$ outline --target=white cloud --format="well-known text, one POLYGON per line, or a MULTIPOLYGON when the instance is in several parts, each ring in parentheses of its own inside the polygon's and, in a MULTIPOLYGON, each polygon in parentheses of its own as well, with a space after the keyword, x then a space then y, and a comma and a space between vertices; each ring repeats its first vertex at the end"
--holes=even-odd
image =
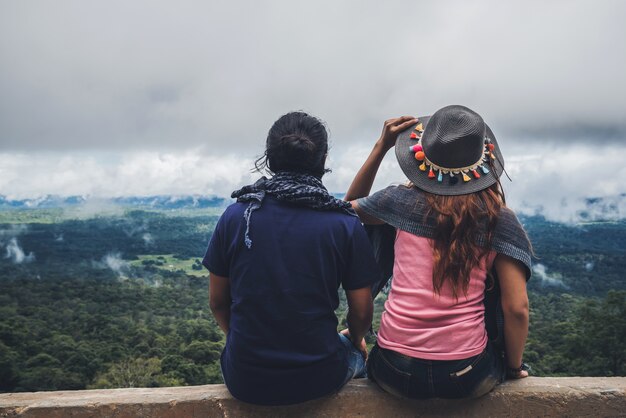
MULTIPOLYGON (((99 197, 124 196, 145 196, 163 194, 171 194, 230 195, 231 191, 254 178, 250 172, 253 160, 232 155, 203 155, 195 151, 185 151, 178 153, 134 152, 125 153, 115 158, 109 154, 97 157, 86 157, 81 153, 65 154, 60 159, 58 153, 0 154, 0 189, 5 196, 16 199, 48 194, 71 195, 89 195, 99 197)), ((103 209, 96 204, 95 211, 103 209)))
POLYGON ((35 256, 33 252, 30 252, 27 256, 18 243, 17 238, 13 237, 9 241, 5 249, 5 258, 9 259, 16 264, 29 263, 35 261, 35 256))
POLYGON ((144 241, 144 245, 147 247, 154 245, 154 237, 149 233, 145 233, 143 234, 142 235, 142 240, 144 241))
POLYGON ((107 268, 111 270, 120 278, 126 277, 130 270, 130 264, 125 260, 121 257, 121 253, 117 252, 112 252, 107 254, 99 261, 92 261, 92 265, 97 268, 107 268))
POLYGON ((569 289, 569 286, 565 284, 559 274, 548 274, 546 266, 540 263, 538 263, 533 265, 533 278, 538 278, 542 286, 554 287, 558 287, 566 289, 569 289))
POLYGON ((503 183, 508 193, 508 204, 522 213, 529 214, 540 213, 550 219, 567 222, 574 222, 580 219, 582 212, 587 212, 590 220, 597 218, 621 219, 626 217, 626 200, 622 194, 626 193, 624 178, 626 178, 626 167, 623 162, 626 154, 626 145, 612 144, 572 144, 566 147, 560 147, 548 143, 529 147, 519 145, 511 147, 513 152, 519 152, 507 160, 507 170, 513 179, 512 184, 503 178, 503 183), (608 199, 601 205, 590 205, 585 198, 604 197, 608 199))
MULTIPOLYGON (((463 104, 480 112, 499 138, 514 184, 504 180, 511 206, 523 213, 543 213, 551 219, 574 221, 587 206, 586 197, 612 197, 618 200, 608 205, 617 218, 624 218, 623 184, 626 149, 626 57, 614 43, 626 37, 626 2, 615 0, 596 2, 577 0, 499 2, 495 0, 423 2, 392 0, 386 2, 321 0, 304 4, 300 2, 239 0, 230 2, 115 0, 101 3, 72 0, 60 2, 0 2, 0 194, 18 198, 52 194, 97 196, 214 194, 224 196, 257 177, 249 172, 255 156, 262 153, 267 130, 281 114, 300 108, 326 120, 331 132, 331 174, 324 179, 330 191, 345 191, 378 134, 384 119, 402 114, 426 115, 447 104, 463 104)), ((374 189, 405 180, 391 154, 382 165, 374 189)), ((106 203, 91 199, 79 209, 86 214, 102 210, 106 203)), ((597 207, 592 211, 605 214, 605 208, 597 207)))
MULTIPOLYGON (((34 197, 49 194, 92 196, 85 205, 76 209, 77 213, 96 213, 112 209, 97 198, 120 196, 179 195, 216 195, 228 198, 232 191, 254 181, 260 174, 250 172, 254 158, 253 152, 243 152, 239 155, 207 155, 199 152, 161 153, 135 151, 116 156, 109 153, 100 158, 96 155, 86 158, 81 153, 67 154, 60 158, 56 153, 16 154, 0 154, 0 190, 11 198, 34 197)), ((626 217, 626 200, 622 194, 626 193, 626 168, 623 164, 626 147, 618 144, 573 144, 564 148, 552 144, 525 146, 523 141, 509 141, 502 139, 500 143, 504 151, 507 170, 514 182, 503 179, 509 206, 524 214, 541 213, 551 220, 574 222, 581 219, 581 211, 589 212, 587 219, 601 218, 620 219, 626 217), (585 199, 598 197, 605 199, 591 206, 585 199)), ((328 165, 333 171, 323 179, 330 192, 345 192, 357 171, 365 160, 371 149, 373 141, 363 141, 347 146, 336 146, 331 149, 328 165)), ((404 183, 406 178, 399 168, 392 150, 382 163, 373 191, 394 183, 404 183)), ((128 234, 146 232, 146 225, 129 225, 128 234)))
POLYGON ((508 135, 531 131, 544 138, 548 133, 565 134, 594 132, 623 142, 626 125, 623 114, 626 103, 626 57, 614 43, 626 37, 626 3, 619 1, 472 1, 450 0, 434 2, 397 1, 377 2, 320 0, 315 2, 257 1, 208 2, 190 1, 168 2, 148 0, 95 2, 71 0, 60 2, 0 2, 0 145, 7 150, 135 149, 174 152, 200 146, 210 153, 237 152, 261 142, 273 120, 289 110, 305 109, 327 121, 338 143, 359 141, 361 131, 372 132, 388 117, 409 113, 426 114, 450 103, 464 104, 481 112, 496 131, 508 135))
POLYGON ((28 231, 28 226, 23 224, 19 224, 17 225, 10 225, 4 228, 0 228, 0 249, 4 247, 5 251, 4 259, 8 259, 15 264, 29 263, 35 261, 35 255, 32 251, 26 254, 20 245, 18 239, 18 237, 28 231))

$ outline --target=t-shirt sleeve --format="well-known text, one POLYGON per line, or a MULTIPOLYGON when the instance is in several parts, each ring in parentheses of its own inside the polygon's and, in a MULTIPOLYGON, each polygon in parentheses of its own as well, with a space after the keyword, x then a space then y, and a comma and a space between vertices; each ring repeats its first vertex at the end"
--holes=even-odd
POLYGON ((360 222, 356 221, 349 247, 348 253, 346 254, 347 260, 345 273, 342 282, 342 287, 346 290, 354 290, 370 286, 380 279, 379 267, 375 259, 372 247, 365 230, 363 226, 360 222))
POLYGON ((217 224, 210 240, 208 248, 204 257, 202 263, 210 272, 216 275, 224 277, 229 277, 229 265, 226 254, 226 244, 224 240, 224 232, 226 220, 225 221, 226 214, 223 214, 217 224))

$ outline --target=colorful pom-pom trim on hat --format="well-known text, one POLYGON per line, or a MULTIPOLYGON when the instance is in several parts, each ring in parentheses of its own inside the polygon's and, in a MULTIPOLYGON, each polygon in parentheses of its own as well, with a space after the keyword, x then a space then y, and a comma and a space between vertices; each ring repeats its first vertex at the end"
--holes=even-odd
POLYGON ((418 121, 419 122, 415 128, 415 131, 410 133, 410 139, 414 139, 421 140, 421 136, 423 132, 423 127, 422 123, 418 121))
MULTIPOLYGON (((411 152, 415 153, 416 160, 421 161, 419 169, 424 172, 428 171, 428 177, 431 179, 437 178, 438 183, 443 181, 443 174, 450 174, 450 184, 458 184, 456 175, 461 174, 464 183, 471 181, 470 172, 476 180, 482 176, 477 169, 480 169, 483 174, 487 174, 491 171, 487 167, 490 158, 495 160, 495 146, 489 138, 485 138, 485 145, 480 159, 470 166, 456 168, 452 168, 440 166, 430 161, 425 154, 421 141, 421 136, 418 143, 409 147, 411 152), (436 176, 435 171, 439 171, 436 176)), ((415 129, 418 130, 418 126, 423 132, 420 122, 415 129)), ((413 131, 411 138, 417 136, 413 131)))

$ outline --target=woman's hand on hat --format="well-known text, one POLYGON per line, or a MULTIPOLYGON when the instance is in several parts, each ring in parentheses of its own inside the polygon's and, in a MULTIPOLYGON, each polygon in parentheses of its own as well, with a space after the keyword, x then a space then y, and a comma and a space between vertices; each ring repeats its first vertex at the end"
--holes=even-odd
POLYGON ((380 139, 378 141, 384 148, 385 152, 392 148, 395 144, 399 133, 407 129, 417 122, 417 118, 410 116, 404 116, 396 118, 390 119, 385 121, 384 124, 380 139))

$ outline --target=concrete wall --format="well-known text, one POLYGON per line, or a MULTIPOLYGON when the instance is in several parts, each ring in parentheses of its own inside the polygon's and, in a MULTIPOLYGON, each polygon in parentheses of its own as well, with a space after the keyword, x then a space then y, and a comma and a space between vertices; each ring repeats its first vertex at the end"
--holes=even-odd
POLYGON ((233 399, 223 385, 143 389, 126 389, 0 394, 0 417, 35 417, 39 418, 82 417, 303 417, 444 417, 452 416, 477 417, 626 417, 626 378, 532 378, 506 383, 480 399, 452 401, 445 400, 411 401, 396 399, 380 390, 376 385, 364 380, 353 381, 337 394, 326 398, 286 407, 260 407, 242 403, 233 399))

